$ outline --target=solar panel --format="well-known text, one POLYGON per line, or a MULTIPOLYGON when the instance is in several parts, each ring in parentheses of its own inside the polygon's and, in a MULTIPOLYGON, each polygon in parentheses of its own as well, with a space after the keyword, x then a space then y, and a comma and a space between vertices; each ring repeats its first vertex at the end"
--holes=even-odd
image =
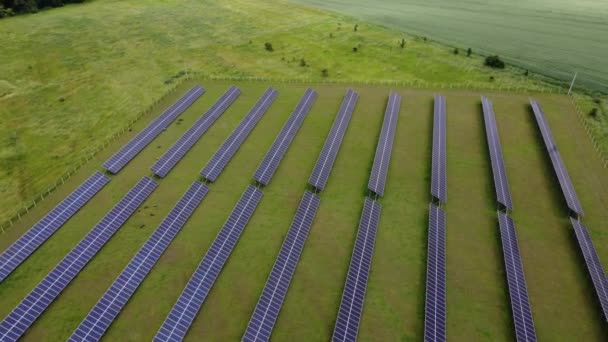
POLYGON ((580 221, 571 218, 571 222, 574 229, 576 238, 585 260, 590 277, 592 281, 604 316, 604 320, 608 321, 608 281, 606 277, 606 274, 599 259, 597 252, 592 242, 587 229, 580 221))
POLYGON ((431 194, 445 204, 447 201, 447 167, 446 156, 447 152, 446 145, 446 110, 445 97, 436 94, 434 105, 433 147, 432 152, 432 169, 431 194))
POLYGON ((73 333, 69 340, 73 342, 80 341, 98 341, 116 318, 122 309, 163 253, 204 198, 208 191, 207 187, 196 180, 177 203, 146 242, 121 273, 73 333))
POLYGON ((431 203, 430 205, 427 259, 426 287, 425 310, 425 323, 424 340, 428 342, 435 342, 446 341, 446 243, 446 225, 445 214, 443 210, 431 203))
POLYGON ((497 128, 492 102, 485 97, 482 97, 482 104, 485 126, 487 140, 490 156, 496 193, 497 201, 512 211, 513 208, 512 201, 506 174, 506 172, 499 135, 497 128))
POLYGON ((304 119, 308 113, 317 96, 316 92, 309 88, 305 93, 297 105, 292 114, 278 135, 262 162, 259 166, 254 175, 254 180, 264 185, 268 185, 272 177, 278 168, 279 164, 299 129, 304 119))
POLYGON ((553 167, 556 174, 569 209, 580 215, 584 214, 582 207, 573 186, 558 149, 556 145, 542 110, 539 105, 535 100, 531 99, 530 101, 535 117, 537 123, 539 127, 548 153, 552 162, 553 167))
POLYGON ((263 195, 262 190, 250 185, 245 191, 194 273, 174 306, 155 336, 154 341, 179 341, 183 340, 189 327, 192 323, 230 255, 246 225, 252 216, 263 195))
POLYGON ((320 155, 314 168, 309 180, 309 184, 322 191, 327 183, 331 171, 347 128, 354 109, 358 99, 358 94, 350 89, 349 89, 344 99, 324 145, 320 155))
POLYGON ((176 143, 171 146, 163 156, 152 166, 151 170, 159 177, 165 177, 171 170, 206 132, 225 111, 236 99, 240 95, 240 91, 237 87, 231 86, 188 130, 180 137, 176 143))
POLYGON ((0 341, 17 340, 59 295, 86 265, 154 190, 157 186, 156 182, 147 177, 143 177, 114 207, 63 259, 22 301, 0 324, 0 341))
POLYGON ((0 255, 0 282, 7 278, 10 273, 12 272, 64 224, 80 209, 99 191, 111 180, 101 173, 96 172, 84 182, 74 191, 39 221, 0 255))
POLYGON ((274 101, 278 94, 276 90, 272 88, 268 89, 240 123, 237 127, 217 151, 201 172, 202 177, 211 181, 215 181, 219 175, 251 132, 255 126, 274 101))
POLYGON ((332 339, 333 342, 348 341, 356 341, 363 307, 367 283, 371 266, 375 238, 381 212, 381 204, 366 197, 350 264, 332 339))
POLYGON ((384 193, 389 164, 396 128, 401 100, 401 96, 394 92, 390 94, 384 118, 382 129, 376 150, 375 157, 370 178, 368 185, 368 189, 378 195, 383 197, 384 193))
POLYGON ((180 115, 195 101, 206 91, 201 87, 197 85, 191 89, 181 98, 164 112, 132 139, 115 154, 103 164, 105 169, 114 174, 118 173, 129 162, 180 115))
POLYGON ((527 342, 536 341, 536 335, 531 310, 523 267, 513 220, 502 212, 498 211, 499 222, 502 245, 510 297, 516 337, 518 342, 527 342))
POLYGON ((318 208, 320 201, 318 196, 306 190, 301 201, 284 242, 251 318, 241 341, 249 342, 256 341, 268 341, 277 318, 282 304, 294 273, 310 229, 318 208))

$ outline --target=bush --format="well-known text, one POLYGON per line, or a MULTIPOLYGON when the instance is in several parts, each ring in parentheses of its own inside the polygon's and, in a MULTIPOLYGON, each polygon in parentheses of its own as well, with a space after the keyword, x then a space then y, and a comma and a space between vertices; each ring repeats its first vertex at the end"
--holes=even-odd
POLYGON ((472 53, 472 49, 470 48, 468 48, 467 51, 467 57, 470 57, 472 53))
POLYGON ((493 56, 489 56, 485 58, 485 60, 484 65, 492 68, 503 69, 505 68, 505 63, 501 60, 499 56, 495 55, 493 56))
POLYGON ((274 51, 272 44, 268 42, 267 41, 264 45, 266 50, 270 52, 274 51))
POLYGON ((300 65, 301 67, 305 67, 307 65, 306 61, 302 58, 300 61, 300 65))
POLYGON ((524 73, 524 76, 528 77, 527 76, 529 75, 529 71, 527 69, 524 73))
POLYGON ((15 14, 13 10, 10 8, 4 8, 0 3, 0 18, 9 17, 14 15, 15 14))
POLYGON ((405 39, 402 39, 400 43, 400 47, 403 49, 405 46, 405 39))
POLYGON ((357 47, 353 47, 353 52, 356 52, 354 53, 358 52, 358 48, 357 47))
POLYGON ((460 54, 459 53, 459 49, 457 48, 456 48, 453 50, 453 54, 456 55, 460 54))
POLYGON ((322 76, 324 77, 328 77, 329 75, 328 69, 323 69, 321 72, 322 76))
POLYGON ((594 118, 596 118, 598 113, 598 108, 594 108, 590 111, 589 116, 590 116, 594 118))
POLYGON ((357 32, 358 30, 358 24, 355 24, 354 27, 354 32, 357 32))

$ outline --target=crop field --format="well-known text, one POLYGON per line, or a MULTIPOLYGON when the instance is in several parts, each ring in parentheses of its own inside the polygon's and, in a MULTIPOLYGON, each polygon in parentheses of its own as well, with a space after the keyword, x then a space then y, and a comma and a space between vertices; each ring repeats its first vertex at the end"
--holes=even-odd
MULTIPOLYGON (((138 341, 152 339, 247 185, 251 183, 253 173, 307 87, 320 93, 239 241, 189 331, 186 340, 231 341, 240 339, 255 307, 346 90, 346 85, 209 81, 197 78, 186 82, 120 138, 112 143, 0 238, 0 252, 6 248, 101 165, 102 163, 194 84, 200 84, 208 91, 119 173, 111 176, 110 183, 0 285, 0 317, 5 317, 143 175, 151 176, 150 166, 234 83, 243 93, 164 179, 158 179, 159 187, 24 335, 24 341, 61 340, 68 338, 192 182, 199 178, 200 170, 269 85, 279 90, 279 96, 211 188, 202 202, 108 330, 104 340, 138 341)), ((557 341, 603 341, 607 333, 592 286, 568 220, 564 201, 528 102, 528 96, 501 92, 440 91, 447 99, 447 161, 448 177, 447 230, 447 340, 460 341, 513 341, 514 335, 496 213, 494 190, 479 95, 493 99, 514 206, 513 210, 538 340, 557 341)), ((384 197, 379 200, 383 206, 359 334, 360 341, 418 341, 423 335, 427 237, 434 91, 354 85, 360 96, 325 190, 320 193, 321 203, 272 335, 273 340, 326 341, 331 337, 348 268, 389 90, 395 90, 403 97, 384 197)), ((603 229, 608 219, 608 178, 567 96, 534 93, 544 110, 586 214, 584 218, 602 261, 608 261, 608 233, 603 229)))
POLYGON ((570 80, 576 71, 580 74, 579 81, 592 88, 608 90, 608 67, 605 62, 608 57, 608 21, 608 2, 588 0, 577 1, 575 7, 571 1, 561 0, 540 0, 509 2, 494 0, 487 1, 463 0, 456 1, 436 0, 432 1, 418 0, 386 0, 373 4, 364 0, 291 0, 298 3, 306 4, 343 13, 372 22, 400 29, 407 32, 431 37, 449 45, 472 49, 485 54, 498 54, 505 57, 511 62, 524 68, 565 80, 570 80))

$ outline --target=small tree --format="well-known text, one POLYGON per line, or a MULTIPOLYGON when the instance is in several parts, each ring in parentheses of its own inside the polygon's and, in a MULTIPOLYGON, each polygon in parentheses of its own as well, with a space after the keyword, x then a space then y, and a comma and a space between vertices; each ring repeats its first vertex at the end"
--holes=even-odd
POLYGON ((402 39, 400 43, 400 47, 403 49, 405 46, 405 39, 402 39))
POLYGON ((470 48, 468 48, 467 51, 467 57, 470 57, 472 53, 472 49, 470 48))
POLYGON ((492 56, 489 56, 485 58, 485 60, 484 65, 492 68, 503 69, 505 68, 505 63, 496 55, 492 56))
POLYGON ((264 45, 266 50, 270 52, 274 51, 272 44, 268 42, 267 41, 264 45))
POLYGON ((358 24, 355 24, 354 27, 354 32, 357 32, 358 30, 358 24))
POLYGON ((453 54, 456 55, 460 54, 459 53, 459 49, 457 48, 456 48, 453 50, 453 54))
POLYGON ((323 77, 328 77, 329 75, 328 68, 327 70, 326 68, 322 70, 321 73, 323 77))
POLYGON ((305 67, 307 64, 305 60, 303 59, 305 58, 301 58, 300 62, 300 66, 303 67, 305 67))

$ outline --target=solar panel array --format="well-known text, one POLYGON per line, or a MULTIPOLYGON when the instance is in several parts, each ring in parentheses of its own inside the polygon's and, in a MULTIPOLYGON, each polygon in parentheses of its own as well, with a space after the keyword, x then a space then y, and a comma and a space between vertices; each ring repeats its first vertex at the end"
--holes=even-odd
POLYGON ((395 93, 391 93, 389 97, 388 103, 385 114, 382 128, 378 144, 376 150, 375 157, 369 182, 368 183, 368 189, 378 195, 383 196, 387 177, 389 164, 396 128, 401 100, 401 96, 395 93))
POLYGON ((425 323, 424 340, 428 342, 435 342, 446 341, 446 221, 444 211, 439 207, 431 203, 429 217, 429 232, 428 237, 426 285, 425 312, 425 323))
POLYGON ((312 192, 306 191, 300 203, 293 221, 281 248, 272 270, 250 320, 242 340, 247 342, 258 341, 268 341, 270 336, 297 265, 307 237, 317 211, 320 201, 319 197, 312 192))
POLYGON ((201 174, 206 180, 215 181, 219 175, 251 132, 257 123, 276 98, 278 93, 274 88, 269 88, 253 107, 237 127, 216 152, 201 172, 201 174))
POLYGON ((447 203, 447 167, 446 156, 447 152, 446 147, 446 104, 445 97, 436 94, 434 105, 434 115, 433 138, 432 163, 431 194, 443 203, 447 203))
POLYGON ((198 85, 191 89, 181 98, 164 112, 132 139, 115 154, 103 164, 104 168, 115 175, 142 150, 171 123, 180 115, 195 101, 206 91, 198 85))
POLYGON ((13 271, 63 225, 99 191, 111 180, 101 173, 96 172, 84 182, 73 192, 68 196, 0 255, 0 282, 7 278, 9 274, 13 271))
POLYGON ((586 265, 594 286, 603 314, 604 320, 608 321, 608 281, 606 277, 606 274, 601 264, 596 250, 592 242, 588 231, 584 224, 575 219, 571 218, 571 223, 574 229, 576 238, 585 260, 586 265))
POLYGON ((537 123, 540 129, 545 145, 553 166, 558 178, 559 183, 568 206, 570 210, 580 215, 584 214, 582 207, 574 189, 573 185, 552 135, 540 105, 535 100, 531 99, 530 101, 535 117, 537 123))
POLYGON ((168 150, 150 169, 159 177, 165 177, 171 170, 185 155, 235 100, 240 95, 240 91, 237 87, 231 86, 209 109, 206 113, 199 118, 168 150))
POLYGON ((209 188, 196 180, 177 203, 146 242, 121 273, 73 333, 68 341, 98 341, 116 318, 122 309, 166 249, 207 194, 209 188))
POLYGON ((328 182, 329 175, 334 163, 354 109, 358 99, 358 94, 350 89, 349 89, 344 99, 321 152, 309 180, 309 184, 322 191, 328 182))
POLYGON ((381 212, 381 206, 378 202, 366 197, 350 264, 332 339, 333 342, 346 341, 356 341, 362 312, 368 278, 371 266, 375 238, 381 212))
POLYGON ((523 267, 513 220, 505 214, 499 211, 498 214, 502 246, 512 310, 516 336, 518 342, 527 342, 536 341, 536 336, 527 288, 523 267))
POLYGON ((184 290, 169 314, 166 318, 154 339, 156 341, 179 341, 183 340, 188 329, 196 316, 237 242, 246 225, 252 216, 263 195, 262 190, 250 185, 243 194, 201 262, 190 279, 184 290))
POLYGON ((301 125, 304 119, 308 113, 317 96, 316 92, 309 87, 297 105, 292 114, 278 135, 262 162, 259 166, 254 175, 254 180, 264 185, 268 185, 272 177, 276 171, 289 146, 293 140, 301 125))
POLYGON ((112 236, 126 221, 153 191, 158 184, 148 177, 143 177, 116 205, 63 259, 22 301, 0 324, 0 341, 17 340, 67 286, 112 236))
POLYGON ((512 201, 508 183, 506 173, 500 140, 494 113, 492 102, 485 97, 482 97, 482 104, 485 126, 486 134, 490 155, 496 193, 498 202, 511 210, 513 209, 512 201))

